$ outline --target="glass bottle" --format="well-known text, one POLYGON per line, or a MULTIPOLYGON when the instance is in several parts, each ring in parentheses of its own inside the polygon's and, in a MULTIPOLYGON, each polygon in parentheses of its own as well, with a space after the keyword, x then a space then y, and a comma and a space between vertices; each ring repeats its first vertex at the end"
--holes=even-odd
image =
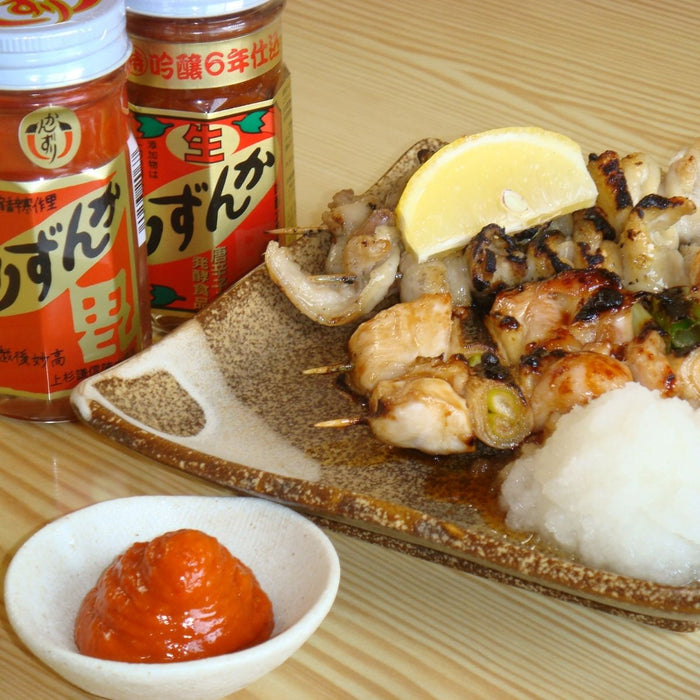
POLYGON ((0 415, 32 420, 57 421, 74 419, 69 396, 75 385, 145 347, 151 340, 150 310, 148 293, 145 229, 137 224, 140 159, 130 125, 126 94, 126 65, 130 52, 123 5, 117 0, 64 0, 60 3, 3 2, 0 11, 0 272, 0 415))
POLYGON ((271 229, 294 226, 295 213, 290 76, 282 58, 281 18, 284 0, 223 0, 197 4, 183 0, 127 0, 127 27, 134 46, 130 66, 128 93, 143 164, 144 196, 153 320, 161 330, 169 330, 216 298, 228 287, 261 262, 271 229))

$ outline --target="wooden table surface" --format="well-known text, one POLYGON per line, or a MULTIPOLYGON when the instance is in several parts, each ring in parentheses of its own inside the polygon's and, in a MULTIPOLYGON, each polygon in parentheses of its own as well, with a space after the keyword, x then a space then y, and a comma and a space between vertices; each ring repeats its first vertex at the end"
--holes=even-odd
MULTIPOLYGON (((332 194, 341 187, 366 188, 409 145, 423 136, 454 137, 495 127, 530 123, 558 131, 577 139, 585 151, 646 151, 663 162, 700 134, 700 15, 692 2, 646 0, 478 0, 375 0, 290 0, 284 14, 284 52, 293 76, 294 121, 299 223, 315 224, 332 194)), ((312 639, 281 667, 235 696, 241 698, 433 698, 672 699, 700 697, 700 635, 668 632, 494 583, 332 533, 341 560, 342 580, 335 606, 312 639)), ((58 516, 96 501, 137 494, 224 494, 226 490, 159 464, 104 439, 81 424, 40 425, 0 418, 0 551, 3 576, 13 552, 36 530, 58 516)), ((31 700, 88 697, 43 666, 23 647, 9 626, 4 607, 0 611, 0 699, 31 700)))

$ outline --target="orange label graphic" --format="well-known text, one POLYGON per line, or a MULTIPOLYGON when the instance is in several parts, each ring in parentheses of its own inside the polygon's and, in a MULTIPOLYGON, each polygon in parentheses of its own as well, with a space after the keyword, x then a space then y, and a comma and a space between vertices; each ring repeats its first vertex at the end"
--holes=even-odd
POLYGON ((1 0, 0 5, 0 27, 45 24, 56 24, 62 22, 69 21, 75 14, 87 11, 98 5, 102 0, 76 0, 72 2, 67 0, 1 0))
POLYGON ((81 141, 81 128, 80 123, 75 113, 68 109, 56 105, 56 107, 46 107, 33 111, 22 119, 19 129, 18 137, 21 148, 26 157, 34 164, 47 169, 54 169, 68 164, 76 154, 81 141))
POLYGON ((291 147, 284 148, 282 134, 292 131, 282 126, 291 103, 275 100, 233 110, 206 115, 174 114, 132 106, 143 166, 143 187, 152 307, 192 312, 204 307, 232 283, 259 263, 269 239, 265 231, 282 226, 293 208, 288 205, 283 166, 290 161, 291 147))
POLYGON ((0 389, 2 393, 37 398, 65 396, 82 379, 103 370, 139 349, 137 283, 134 261, 135 238, 126 152, 109 164, 86 174, 27 183, 0 182, 0 389))

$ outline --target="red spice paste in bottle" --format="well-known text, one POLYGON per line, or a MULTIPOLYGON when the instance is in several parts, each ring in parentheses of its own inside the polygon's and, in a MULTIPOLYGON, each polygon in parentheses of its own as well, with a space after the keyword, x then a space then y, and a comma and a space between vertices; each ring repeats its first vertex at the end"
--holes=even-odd
POLYGON ((164 534, 149 542, 135 543, 106 569, 95 586, 85 597, 76 619, 75 640, 80 653, 98 658, 129 662, 160 663, 190 660, 228 653, 263 642, 271 635, 274 625, 273 606, 251 570, 236 558, 214 538, 198 530, 184 529, 164 534))
POLYGON ((138 181, 140 166, 137 147, 131 133, 126 97, 126 62, 130 54, 124 10, 118 0, 64 0, 59 3, 4 2, 0 8, 0 264, 0 414, 24 419, 53 421, 74 419, 68 396, 79 381, 116 363, 146 346, 151 337, 144 228, 137 225, 137 196, 134 183, 138 181))
POLYGON ((267 230, 295 225, 290 78, 282 57, 281 17, 284 0, 220 0, 196 4, 183 0, 127 0, 127 27, 134 46, 130 66, 128 93, 143 163, 144 195, 153 319, 163 331, 171 328, 212 301, 235 281, 260 263, 269 238, 267 230))

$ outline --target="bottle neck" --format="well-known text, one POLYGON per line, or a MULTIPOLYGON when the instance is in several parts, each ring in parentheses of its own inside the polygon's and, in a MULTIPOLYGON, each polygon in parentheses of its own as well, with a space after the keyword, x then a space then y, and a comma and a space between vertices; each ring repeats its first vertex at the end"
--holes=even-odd
POLYGON ((182 17, 170 16, 157 16, 127 9, 127 33, 133 38, 138 37, 155 41, 174 43, 188 43, 197 44, 234 38, 260 31, 280 17, 286 0, 272 0, 249 10, 240 13, 208 17, 191 17, 191 12, 182 17))

